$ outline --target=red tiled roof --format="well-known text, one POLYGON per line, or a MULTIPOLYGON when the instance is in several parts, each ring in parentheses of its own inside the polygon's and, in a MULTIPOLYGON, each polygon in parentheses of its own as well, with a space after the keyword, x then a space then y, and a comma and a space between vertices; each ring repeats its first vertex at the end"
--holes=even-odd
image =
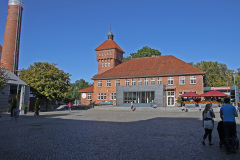
POLYGON ((125 52, 116 44, 117 43, 112 40, 107 40, 95 49, 96 51, 99 50, 108 49, 112 48, 116 48, 123 52, 125 52))
POLYGON ((90 87, 77 91, 79 92, 93 92, 94 88, 94 86, 90 86, 90 87))
POLYGON ((171 55, 167 55, 169 56, 148 57, 140 58, 133 58, 107 71, 93 77, 92 79, 110 79, 117 78, 144 77, 163 76, 178 75, 182 75, 205 74, 204 72, 185 62, 171 55))

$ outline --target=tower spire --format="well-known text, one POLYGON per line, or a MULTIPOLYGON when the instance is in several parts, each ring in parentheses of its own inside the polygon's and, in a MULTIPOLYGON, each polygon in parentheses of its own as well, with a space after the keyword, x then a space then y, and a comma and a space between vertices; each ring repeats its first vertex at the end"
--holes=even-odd
POLYGON ((110 30, 108 34, 107 33, 108 39, 109 40, 113 40, 114 35, 113 34, 111 31, 111 23, 110 26, 110 30))

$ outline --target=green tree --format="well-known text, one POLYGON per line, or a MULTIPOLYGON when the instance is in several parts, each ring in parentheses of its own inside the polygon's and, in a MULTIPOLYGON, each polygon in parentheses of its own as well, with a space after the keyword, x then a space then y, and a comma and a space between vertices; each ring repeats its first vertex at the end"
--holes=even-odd
POLYGON ((78 91, 85 88, 92 86, 93 84, 90 83, 85 81, 84 79, 80 79, 80 80, 75 81, 75 83, 71 83, 71 88, 69 92, 67 94, 64 100, 64 102, 68 102, 73 101, 76 99, 81 99, 80 94, 78 91))
POLYGON ((222 63, 214 62, 208 61, 210 62, 203 61, 193 65, 197 68, 205 72, 205 86, 207 87, 222 86, 226 86, 227 81, 229 82, 233 82, 230 80, 232 79, 231 72, 227 67, 227 65, 222 63))
POLYGON ((7 75, 5 74, 5 70, 0 67, 0 90, 6 86, 7 79, 7 75))
POLYGON ((161 56, 161 52, 158 50, 153 49, 147 46, 144 46, 143 48, 137 51, 137 53, 131 53, 130 56, 126 57, 123 58, 123 62, 124 62, 132 58, 147 57, 151 57, 153 55, 161 56))
POLYGON ((30 85, 31 89, 31 91, 34 95, 40 99, 45 99, 48 103, 48 100, 56 99, 59 100, 65 97, 67 93, 70 89, 70 74, 58 69, 54 63, 51 64, 47 62, 35 62, 35 63, 25 70, 22 70, 20 77, 23 81, 30 85))

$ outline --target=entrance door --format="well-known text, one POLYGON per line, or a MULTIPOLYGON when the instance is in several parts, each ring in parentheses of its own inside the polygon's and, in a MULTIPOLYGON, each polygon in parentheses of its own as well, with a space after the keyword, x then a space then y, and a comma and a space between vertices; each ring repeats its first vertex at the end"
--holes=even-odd
POLYGON ((167 94, 167 106, 174 106, 174 99, 175 95, 174 97, 174 91, 168 91, 167 94))

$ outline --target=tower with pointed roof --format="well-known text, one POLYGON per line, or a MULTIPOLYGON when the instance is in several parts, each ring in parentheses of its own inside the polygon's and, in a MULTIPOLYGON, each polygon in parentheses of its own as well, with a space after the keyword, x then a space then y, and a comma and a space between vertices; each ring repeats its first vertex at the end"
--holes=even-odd
POLYGON ((98 53, 97 54, 98 68, 98 74, 100 74, 108 70, 113 68, 118 65, 122 63, 123 60, 123 56, 124 52, 117 44, 113 39, 114 35, 112 34, 111 29, 107 35, 108 39, 94 50, 98 53))

